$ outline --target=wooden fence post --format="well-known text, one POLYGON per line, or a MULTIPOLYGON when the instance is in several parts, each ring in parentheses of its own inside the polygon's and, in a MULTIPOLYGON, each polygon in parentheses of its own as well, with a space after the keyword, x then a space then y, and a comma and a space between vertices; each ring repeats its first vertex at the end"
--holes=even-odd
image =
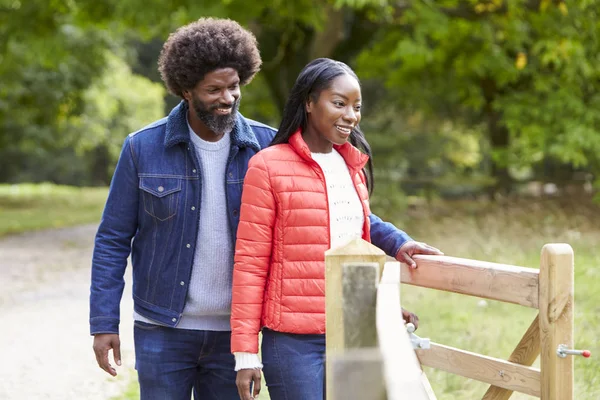
MULTIPOLYGON (((340 248, 328 250, 325 254, 326 266, 326 376, 327 399, 337 399, 335 389, 347 383, 334 380, 336 376, 340 378, 339 368, 344 369, 343 362, 343 354, 346 349, 365 347, 377 347, 377 338, 375 322, 375 311, 378 282, 386 257, 383 251, 361 239, 357 239, 340 248), (334 373, 333 364, 337 364, 338 374, 334 373)), ((373 363, 372 357, 366 360, 366 364, 373 363)), ((365 385, 364 390, 369 390, 369 385, 365 385)), ((356 393, 357 398, 361 398, 360 393, 356 393)))
POLYGON ((571 349, 573 348, 574 304, 574 256, 572 248, 567 244, 548 244, 543 247, 541 254, 539 285, 539 316, 541 347, 541 400, 573 400, 574 393, 573 388, 574 368, 573 355, 561 359, 557 354, 557 347, 562 344, 571 349))
POLYGON ((369 347, 371 348, 351 349, 342 354, 332 356, 327 361, 331 366, 330 370, 332 375, 328 380, 333 386, 330 391, 328 386, 328 395, 327 400, 350 400, 354 399, 383 400, 387 400, 384 378, 382 359, 381 353, 379 349, 375 347, 369 347))

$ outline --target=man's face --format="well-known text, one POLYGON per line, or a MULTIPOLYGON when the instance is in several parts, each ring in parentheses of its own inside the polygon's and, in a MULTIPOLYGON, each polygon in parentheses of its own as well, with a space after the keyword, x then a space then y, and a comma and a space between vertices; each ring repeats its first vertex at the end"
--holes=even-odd
POLYGON ((237 71, 232 68, 224 68, 215 70, 207 74, 186 97, 190 105, 190 109, 194 111, 197 117, 209 130, 218 135, 231 131, 234 127, 241 97, 240 86, 239 84, 240 80, 237 71))

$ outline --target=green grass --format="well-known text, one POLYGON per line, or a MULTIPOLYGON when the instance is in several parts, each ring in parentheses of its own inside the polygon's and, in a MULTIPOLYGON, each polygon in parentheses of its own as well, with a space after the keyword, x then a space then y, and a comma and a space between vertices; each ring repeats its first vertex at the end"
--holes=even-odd
MULTIPOLYGON (((600 239, 600 209, 587 199, 569 200, 517 200, 508 204, 492 204, 485 202, 466 202, 444 203, 410 211, 398 219, 404 221, 398 224, 416 239, 438 247, 448 255, 538 268, 541 248, 546 243, 570 243, 575 253, 575 348, 592 350, 591 359, 575 358, 575 400, 595 400, 600 398, 600 356, 597 338, 600 331, 600 271, 597 267, 600 262, 600 253, 595 251, 600 239)), ((440 343, 504 359, 508 357, 536 315, 537 310, 493 301, 480 302, 479 298, 402 285, 402 304, 420 316, 419 335, 440 343)), ((487 389, 488 385, 426 367, 426 373, 439 400, 462 399, 480 399, 487 389)), ((511 399, 535 399, 530 396, 515 393, 511 399)), ((539 367, 539 358, 535 365, 539 367)))
POLYGON ((44 183, 45 184, 0 184, 0 236, 28 231, 77 225, 80 224, 98 222, 107 196, 107 188, 82 188, 44 183))
POLYGON ((139 400, 140 398, 139 388, 137 380, 132 380, 128 385, 125 390, 125 391, 122 395, 115 397, 110 400, 139 400))

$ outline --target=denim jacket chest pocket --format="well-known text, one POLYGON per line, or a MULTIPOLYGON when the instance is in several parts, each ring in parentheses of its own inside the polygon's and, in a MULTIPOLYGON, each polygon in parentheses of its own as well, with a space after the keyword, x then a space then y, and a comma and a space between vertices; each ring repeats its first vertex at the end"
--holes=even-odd
POLYGON ((144 211, 148 214, 160 221, 165 221, 175 216, 177 213, 179 198, 182 188, 182 178, 177 177, 141 176, 139 179, 139 187, 142 191, 142 195, 144 211))

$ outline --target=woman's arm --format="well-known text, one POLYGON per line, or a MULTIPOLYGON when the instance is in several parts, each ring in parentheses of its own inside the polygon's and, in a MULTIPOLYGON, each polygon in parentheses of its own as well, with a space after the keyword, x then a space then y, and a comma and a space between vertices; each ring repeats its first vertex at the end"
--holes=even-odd
POLYGON ((243 188, 239 226, 238 226, 233 277, 232 307, 231 322, 232 331, 231 348, 232 353, 258 353, 258 335, 260 328, 265 287, 269 270, 276 210, 276 204, 272 189, 268 170, 262 154, 258 153, 250 161, 243 188))

